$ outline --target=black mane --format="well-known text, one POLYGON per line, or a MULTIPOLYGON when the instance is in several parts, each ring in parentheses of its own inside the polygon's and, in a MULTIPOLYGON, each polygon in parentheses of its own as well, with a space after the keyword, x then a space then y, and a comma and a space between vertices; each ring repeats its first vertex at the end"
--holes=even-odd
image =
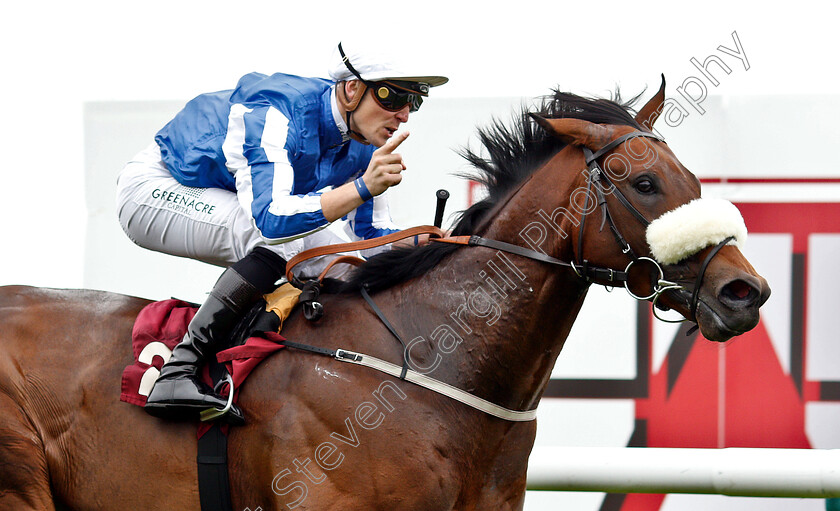
MULTIPOLYGON (((533 110, 522 109, 515 115, 511 127, 494 118, 489 127, 479 129, 478 136, 487 157, 466 148, 459 152, 474 168, 476 172, 461 176, 476 181, 486 187, 487 197, 461 212, 452 235, 473 235, 486 218, 486 213, 499 204, 549 158, 564 148, 565 144, 555 137, 549 135, 529 116, 532 112, 546 118, 574 118, 600 124, 627 125, 641 130, 630 111, 640 94, 623 103, 617 88, 611 99, 588 98, 555 90, 553 95, 543 97, 540 106, 533 110)), ((390 287, 426 273, 460 246, 451 244, 431 243, 425 246, 396 248, 373 257, 355 270, 344 290, 357 290, 364 284, 371 292, 390 287)))

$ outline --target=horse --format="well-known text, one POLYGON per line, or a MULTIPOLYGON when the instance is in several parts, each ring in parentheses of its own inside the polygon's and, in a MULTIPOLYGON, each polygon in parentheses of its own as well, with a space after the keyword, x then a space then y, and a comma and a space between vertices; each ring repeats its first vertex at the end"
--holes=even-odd
MULTIPOLYGON (((630 100, 587 98, 557 90, 508 124, 497 120, 479 131, 482 150, 462 150, 487 188, 488 196, 464 211, 452 230, 452 238, 473 241, 459 244, 436 242, 384 252, 359 267, 341 292, 319 297, 326 314, 317 322, 306 321, 298 309, 284 323, 282 334, 286 339, 328 349, 341 348, 395 363, 508 410, 533 412, 549 380, 552 369, 591 285, 622 286, 661 309, 671 308, 697 324, 704 338, 721 343, 754 327, 771 289, 729 237, 689 249, 667 264, 657 261, 647 240, 646 224, 700 198, 700 183, 652 129, 664 102, 664 76, 661 89, 636 113, 630 100), (372 303, 405 343, 404 347, 375 312, 372 303)), ((233 506, 235 510, 327 509, 420 510, 523 510, 528 460, 536 433, 536 420, 505 420, 391 374, 288 347, 259 364, 239 391, 238 403, 247 415, 247 423, 228 432, 228 458, 233 506)), ((133 361, 129 339, 136 316, 149 300, 92 290, 62 290, 12 286, 0 288, 0 510, 198 509, 195 424, 167 422, 118 400, 121 371, 133 361)))

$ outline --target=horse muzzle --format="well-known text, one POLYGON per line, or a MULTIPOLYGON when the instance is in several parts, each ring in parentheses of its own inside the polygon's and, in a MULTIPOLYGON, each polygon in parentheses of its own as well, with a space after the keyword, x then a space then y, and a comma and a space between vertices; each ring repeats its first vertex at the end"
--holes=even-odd
POLYGON ((771 291, 765 279, 758 275, 745 272, 728 278, 715 278, 701 290, 699 303, 696 312, 696 320, 704 337, 713 341, 722 342, 753 329, 758 324, 760 317, 759 309, 769 298, 771 291))
POLYGON ((666 277, 680 283, 681 287, 665 293, 657 305, 674 309, 697 323, 702 334, 706 339, 717 342, 723 342, 753 329, 758 323, 760 318, 759 309, 769 298, 771 291, 765 279, 759 275, 749 265, 743 266, 746 261, 738 249, 733 246, 727 246, 713 259, 700 284, 695 310, 692 317, 691 305, 694 293, 694 287, 699 284, 696 278, 697 264, 686 263, 664 267, 666 277))
POLYGON ((759 309, 769 297, 770 289, 766 282, 746 260, 740 250, 746 242, 747 229, 738 209, 731 202, 721 199, 701 199, 690 202, 657 218, 647 228, 646 237, 654 258, 665 267, 665 279, 675 283, 666 296, 654 304, 676 309, 688 319, 695 321, 706 339, 722 342, 754 328, 759 322, 759 309))

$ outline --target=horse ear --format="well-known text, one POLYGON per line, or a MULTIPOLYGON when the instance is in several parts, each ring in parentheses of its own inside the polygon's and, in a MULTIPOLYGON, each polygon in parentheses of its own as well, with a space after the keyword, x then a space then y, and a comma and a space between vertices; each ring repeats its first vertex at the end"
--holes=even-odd
POLYGON ((596 151, 608 143, 609 143, 612 137, 612 130, 603 125, 598 124, 579 119, 570 118, 552 119, 544 118, 531 112, 531 116, 535 122, 549 133, 560 139, 567 144, 579 146, 587 146, 591 151, 596 151))
POLYGON ((663 73, 661 76, 661 85, 659 90, 656 95, 651 98, 638 113, 634 119, 643 127, 648 130, 652 130, 653 125, 660 115, 665 98, 665 78, 663 73))

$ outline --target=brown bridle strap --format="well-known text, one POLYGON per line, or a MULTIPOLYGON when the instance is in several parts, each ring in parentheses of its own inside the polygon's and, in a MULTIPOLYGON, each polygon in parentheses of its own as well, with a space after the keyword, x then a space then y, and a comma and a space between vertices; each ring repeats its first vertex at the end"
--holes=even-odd
POLYGON ((444 237, 433 240, 437 242, 465 245, 470 245, 470 239, 473 237, 469 235, 464 235, 460 236, 456 236, 444 237))
MULTIPOLYGON (((307 260, 321 256, 368 249, 373 248, 416 236, 427 234, 431 237, 444 237, 445 233, 439 228, 434 226, 425 225, 410 228, 380 237, 356 242, 328 245, 313 248, 299 253, 287 262, 286 271, 286 277, 288 281, 297 287, 302 287, 303 283, 295 277, 292 271, 295 266, 307 260)), ((360 258, 350 257, 341 261, 353 264, 358 263, 360 258)))

